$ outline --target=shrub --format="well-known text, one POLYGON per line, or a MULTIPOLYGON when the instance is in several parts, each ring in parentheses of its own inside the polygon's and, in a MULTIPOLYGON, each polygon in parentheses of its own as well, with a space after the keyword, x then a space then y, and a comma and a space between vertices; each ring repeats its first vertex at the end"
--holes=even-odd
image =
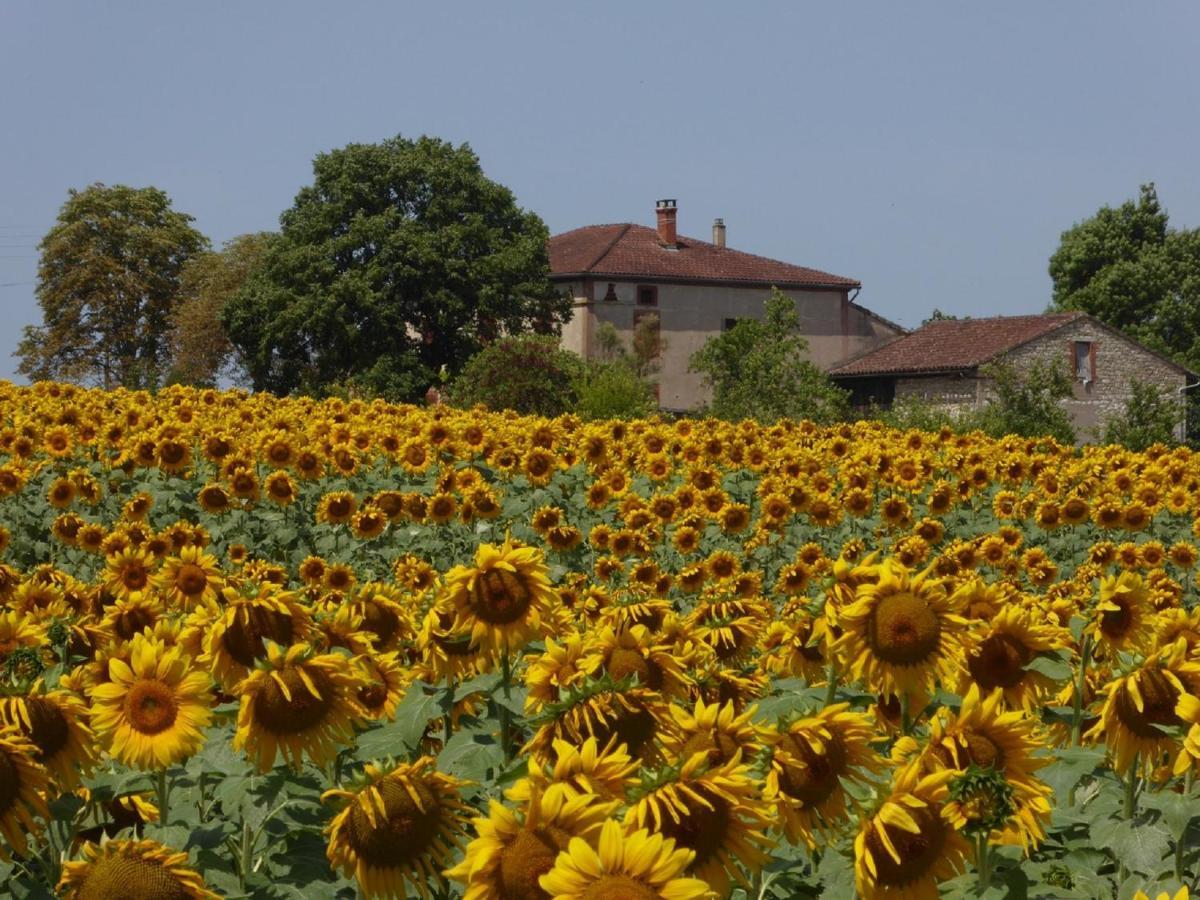
POLYGON ((621 419, 645 417, 653 412, 656 406, 650 385, 642 378, 623 360, 595 360, 587 363, 581 376, 574 387, 577 396, 576 413, 585 420, 616 418, 621 419))
POLYGON ((556 337, 538 335, 520 335, 501 339, 486 347, 470 359, 448 390, 448 402, 458 407, 469 407, 480 404, 492 410, 509 409, 525 414, 556 416, 572 410, 577 402, 575 387, 583 376, 583 362, 578 355, 560 348, 556 337))
POLYGON ((1134 380, 1131 385, 1131 394, 1120 413, 1109 419, 1101 434, 1104 443, 1119 444, 1140 453, 1155 443, 1167 444, 1176 442, 1176 430, 1184 418, 1182 404, 1157 386, 1134 380))

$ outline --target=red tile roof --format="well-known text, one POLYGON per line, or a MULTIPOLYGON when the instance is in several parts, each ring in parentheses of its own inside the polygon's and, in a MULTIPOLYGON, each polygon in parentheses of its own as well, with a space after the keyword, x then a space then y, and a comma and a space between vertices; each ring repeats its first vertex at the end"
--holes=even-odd
POLYGON ((957 371, 975 368, 996 358, 1002 354, 1084 316, 1080 311, 1056 314, 994 317, 977 319, 953 319, 932 321, 917 330, 861 355, 829 371, 833 376, 860 376, 899 373, 931 373, 957 371))
POLYGON ((611 224, 584 227, 553 236, 549 241, 549 253, 552 276, 560 279, 587 274, 602 277, 628 277, 708 283, 736 283, 777 286, 854 288, 862 286, 856 280, 751 254, 683 236, 677 238, 677 249, 669 249, 660 243, 656 229, 634 224, 611 224))

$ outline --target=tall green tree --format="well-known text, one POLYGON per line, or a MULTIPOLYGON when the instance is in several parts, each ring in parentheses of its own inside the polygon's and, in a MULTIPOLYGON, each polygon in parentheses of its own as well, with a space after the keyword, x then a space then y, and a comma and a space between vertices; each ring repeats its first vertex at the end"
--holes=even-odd
POLYGON ((169 355, 170 319, 185 263, 208 247, 208 240, 192 226, 192 217, 173 209, 167 195, 159 189, 96 184, 79 191, 71 190, 54 226, 40 243, 41 254, 36 292, 43 319, 41 326, 27 326, 15 355, 21 359, 17 371, 32 379, 59 379, 106 386, 152 387, 160 381, 169 355))
POLYGON ((556 333, 571 314, 571 302, 549 282, 546 227, 534 213, 521 209, 508 189, 484 176, 477 155, 465 144, 456 147, 440 139, 396 137, 377 144, 354 144, 316 157, 313 184, 300 190, 292 207, 282 214, 280 238, 272 243, 258 272, 225 308, 221 318, 256 387, 280 392, 325 390, 340 384, 396 399, 417 399, 444 369, 452 376, 484 345, 504 335, 530 331, 556 333))
POLYGON ((180 274, 179 295, 171 316, 170 365, 168 380, 188 384, 212 386, 224 377, 235 381, 240 380, 237 353, 220 320, 221 309, 238 293, 261 264, 274 234, 265 232, 240 235, 227 241, 219 251, 203 251, 187 261, 180 274))
POLYGON ((767 423, 784 417, 829 422, 844 417, 848 409, 848 394, 834 385, 826 375, 807 358, 807 343, 800 333, 800 320, 793 299, 773 288, 762 319, 742 319, 730 330, 712 337, 690 358, 690 369, 703 375, 713 392, 711 411, 715 416, 731 420, 748 418, 767 423))
POLYGON ((1083 310, 1192 368, 1200 367, 1200 230, 1176 229, 1169 226, 1167 211, 1161 206, 1153 183, 1141 185, 1139 197, 1114 208, 1107 206, 1063 233, 1060 244, 1050 259, 1049 270, 1053 283, 1052 307, 1058 310, 1083 310))

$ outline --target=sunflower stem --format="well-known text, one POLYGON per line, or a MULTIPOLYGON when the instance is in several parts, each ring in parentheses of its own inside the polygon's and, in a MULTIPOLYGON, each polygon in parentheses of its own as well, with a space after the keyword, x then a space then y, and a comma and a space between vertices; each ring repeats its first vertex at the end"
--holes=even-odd
POLYGON ((506 703, 510 698, 511 667, 508 649, 506 645, 501 655, 502 673, 502 690, 505 703, 501 705, 499 712, 500 716, 501 739, 505 762, 510 762, 512 758, 511 745, 511 728, 510 711, 506 703))
MULTIPOLYGON (((1138 780, 1138 754, 1135 753, 1124 783, 1122 815, 1126 821, 1131 821, 1136 813, 1137 784, 1138 780)), ((1118 884, 1123 884, 1128 877, 1129 873, 1123 858, 1119 861, 1118 876, 1118 884)))
POLYGON ((838 672, 835 661, 831 658, 826 667, 826 672, 827 684, 824 703, 824 707, 829 707, 834 703, 838 686, 838 672))
POLYGON ((978 892, 981 896, 986 893, 990 887, 992 876, 992 862, 989 838, 987 831, 983 830, 976 835, 976 846, 978 886, 978 892))
POLYGON ((1080 649, 1080 661, 1073 701, 1073 711, 1071 741, 1071 746, 1076 747, 1081 745, 1083 717, 1083 699, 1086 688, 1086 674, 1091 655, 1092 643, 1090 635, 1084 634, 1080 649))
POLYGON ((900 697, 901 713, 901 726, 902 734, 906 736, 910 735, 912 730, 912 722, 910 706, 910 698, 908 692, 903 692, 900 697))
POLYGON ((169 799, 170 787, 166 766, 156 772, 156 797, 159 810, 159 817, 160 827, 166 828, 169 824, 169 799))
POLYGON ((444 731, 443 750, 451 739, 453 727, 452 718, 452 712, 455 700, 456 682, 453 673, 447 675, 447 682, 445 704, 444 731))

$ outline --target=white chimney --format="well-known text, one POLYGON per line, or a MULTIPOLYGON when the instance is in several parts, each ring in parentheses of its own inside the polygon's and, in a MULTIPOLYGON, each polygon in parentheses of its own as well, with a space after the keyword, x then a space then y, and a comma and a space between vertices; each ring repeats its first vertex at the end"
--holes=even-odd
POLYGON ((726 245, 726 227, 722 217, 714 219, 712 230, 713 238, 712 242, 719 248, 724 248, 726 245))

